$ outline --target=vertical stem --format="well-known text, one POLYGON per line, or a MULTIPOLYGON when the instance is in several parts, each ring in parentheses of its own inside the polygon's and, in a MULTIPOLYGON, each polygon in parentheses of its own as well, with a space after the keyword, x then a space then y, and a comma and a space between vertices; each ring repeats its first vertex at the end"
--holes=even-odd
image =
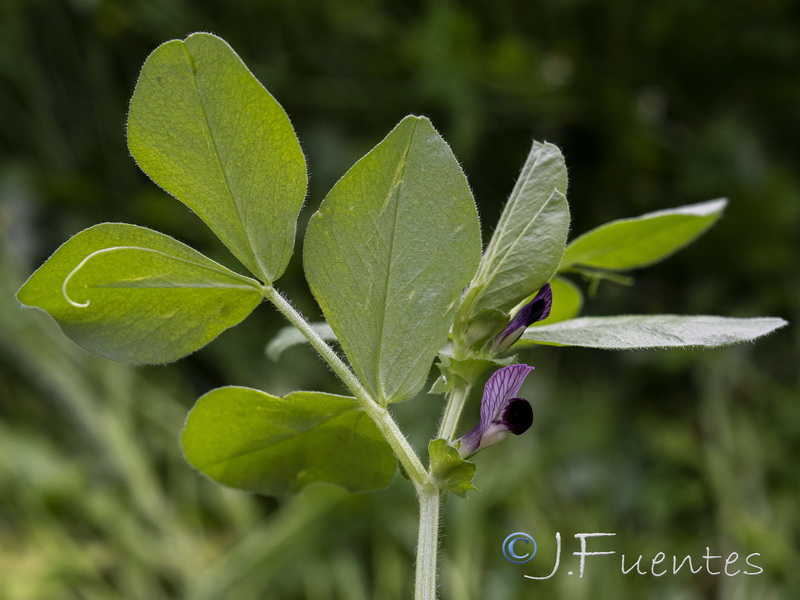
POLYGON ((447 399, 447 403, 445 409, 439 429, 438 437, 444 439, 449 442, 453 440, 461 414, 473 384, 458 377, 454 377, 454 382, 447 399))
POLYGON ((436 600, 437 594, 437 562, 439 535, 440 493, 435 487, 431 486, 418 492, 418 498, 420 505, 420 513, 416 561, 415 600, 436 600))

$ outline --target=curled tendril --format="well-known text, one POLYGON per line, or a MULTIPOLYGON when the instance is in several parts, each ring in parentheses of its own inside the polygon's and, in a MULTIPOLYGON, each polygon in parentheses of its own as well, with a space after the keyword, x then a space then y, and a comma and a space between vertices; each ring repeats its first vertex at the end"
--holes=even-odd
MULTIPOLYGON (((249 278, 228 270, 215 263, 208 264, 183 257, 169 254, 160 250, 138 246, 116 246, 98 250, 91 253, 81 260, 78 264, 64 279, 61 290, 64 298, 71 306, 78 308, 86 308, 92 303, 88 300, 81 302, 77 302, 70 297, 67 290, 70 280, 83 268, 89 260, 101 254, 121 250, 131 250, 154 254, 170 260, 191 265, 196 268, 210 271, 238 281, 239 285, 229 284, 221 287, 255 290, 261 293, 262 287, 259 283, 249 278)), ((186 287, 176 283, 174 287, 186 287)))
POLYGON ((78 308, 85 308, 89 306, 91 302, 87 299, 84 303, 77 302, 70 298, 67 292, 67 287, 70 281, 80 269, 82 269, 89 260, 100 254, 112 251, 126 249, 135 249, 135 246, 119 246, 117 247, 106 248, 91 253, 84 258, 64 279, 61 290, 64 298, 71 306, 78 308))

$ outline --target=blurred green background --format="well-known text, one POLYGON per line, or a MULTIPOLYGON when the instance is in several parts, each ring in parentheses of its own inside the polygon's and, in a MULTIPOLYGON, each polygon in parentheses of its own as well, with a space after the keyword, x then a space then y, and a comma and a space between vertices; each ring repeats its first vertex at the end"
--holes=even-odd
MULTIPOLYGON (((223 384, 250 385, 280 394, 295 389, 339 390, 330 373, 306 347, 289 350, 276 365, 263 356, 263 345, 283 323, 267 305, 194 356, 167 367, 136 369, 90 357, 66 340, 43 314, 22 310, 12 295, 27 276, 69 236, 101 220, 130 222, 162 230, 229 264, 223 249, 199 220, 149 182, 128 156, 123 135, 127 103, 143 60, 161 42, 203 29, 224 37, 288 111, 308 156, 312 184, 300 228, 338 177, 408 113, 427 114, 450 143, 469 177, 488 236, 534 138, 558 143, 568 160, 574 235, 615 218, 726 196, 732 201, 721 222, 698 242, 664 263, 637 274, 634 288, 603 284, 584 314, 669 312, 781 317, 800 323, 800 3, 792 0, 686 1, 516 0, 411 2, 278 0, 1 0, 0 10, 0 598, 11 600, 112 599, 409 599, 417 519, 410 487, 399 475, 386 492, 349 496, 322 487, 283 501, 220 489, 184 464, 177 440, 186 411, 204 391, 223 384)), ((443 599, 612 598, 731 599, 794 598, 800 586, 800 374, 800 334, 794 325, 754 344, 710 351, 618 352, 544 348, 521 357, 538 368, 524 388, 536 412, 533 430, 476 456, 478 493, 448 500, 442 546, 441 594, 443 599), (589 548, 651 557, 758 552, 762 575, 622 575, 617 557, 590 557, 583 580, 567 574, 577 532, 616 532, 614 541, 597 541, 589 548), (513 531, 528 531, 540 542, 537 560, 519 567, 501 557, 500 542, 513 531), (556 531, 565 539, 561 572, 546 582, 523 579, 551 571, 556 531)), ((422 395, 395 410, 419 448, 432 435, 442 398, 422 395)), ((311 318, 319 317, 296 258, 279 285, 311 318)), ((462 421, 464 430, 477 417, 477 397, 462 421)))

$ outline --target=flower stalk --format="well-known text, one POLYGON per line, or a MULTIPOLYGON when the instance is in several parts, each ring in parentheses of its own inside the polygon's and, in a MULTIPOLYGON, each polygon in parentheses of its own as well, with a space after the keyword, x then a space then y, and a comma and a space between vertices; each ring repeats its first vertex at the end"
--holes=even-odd
POLYGON ((454 377, 452 387, 448 395, 445 408, 438 432, 437 437, 442 438, 449 442, 453 440, 455 435, 456 430, 467 399, 474 383, 466 381, 458 377, 454 377))

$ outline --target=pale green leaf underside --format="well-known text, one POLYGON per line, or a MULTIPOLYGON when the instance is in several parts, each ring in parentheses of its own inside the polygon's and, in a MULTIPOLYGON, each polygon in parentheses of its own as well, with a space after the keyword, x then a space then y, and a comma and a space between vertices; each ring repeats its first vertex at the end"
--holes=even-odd
POLYGON ((174 40, 159 46, 145 61, 131 101, 128 123, 128 143, 131 154, 145 173, 156 183, 192 209, 252 273, 269 284, 282 274, 293 252, 296 220, 305 196, 307 181, 305 160, 295 133, 284 110, 251 73, 226 42, 210 34, 198 33, 190 36, 184 41, 174 40))
POLYGON ((95 226, 80 232, 65 243, 34 273, 18 293, 19 300, 27 305, 44 310, 54 318, 66 335, 88 351, 110 359, 133 364, 153 364, 174 361, 202 347, 224 330, 242 321, 262 300, 258 282, 235 273, 169 236, 138 226, 108 223, 95 226))
POLYGON ((569 244, 560 267, 562 271, 574 266, 584 266, 614 270, 627 270, 646 266, 662 260, 693 241, 715 223, 719 218, 727 203, 723 198, 698 204, 649 213, 635 218, 617 220, 599 227, 584 234, 569 244))
POLYGON ((396 468, 396 461, 390 448, 374 424, 353 398, 315 392, 294 392, 284 397, 277 397, 257 390, 240 387, 227 387, 214 390, 201 397, 189 414, 182 436, 183 449, 188 462, 212 479, 226 485, 268 495, 283 495, 298 492, 311 483, 328 483, 338 485, 353 492, 379 489, 389 485, 396 468))
MULTIPOLYGON (((265 353, 272 361, 277 361, 285 350, 297 345, 308 343, 306 337, 295 327, 290 325, 281 329, 271 341, 267 345, 265 349, 265 353)), ((336 337, 333 331, 326 322, 317 322, 309 324, 321 338, 326 341, 336 341, 336 337)))
POLYGON ((606 349, 636 349, 682 347, 715 347, 753 340, 786 325, 783 319, 771 317, 749 318, 735 318, 715 316, 651 315, 635 316, 589 317, 574 319, 545 326, 528 328, 514 347, 542 344, 562 346, 575 346, 606 349))
POLYGON ((504 209, 497 227, 484 254, 478 271, 471 286, 480 289, 468 309, 472 316, 487 308, 507 312, 527 296, 541 288, 555 273, 564 252, 569 225, 569 210, 566 198, 567 184, 567 173, 563 157, 557 146, 535 141, 504 209))
POLYGON ((464 498, 470 490, 477 489, 471 484, 475 471, 475 464, 465 460, 459 455, 458 450, 449 444, 444 439, 440 438, 430 441, 429 446, 429 453, 432 476, 440 488, 454 493, 464 498))
POLYGON ((305 239, 304 258, 306 275, 313 292, 355 372, 371 394, 383 403, 404 400, 415 394, 424 383, 434 357, 446 341, 454 309, 462 291, 475 272, 480 256, 480 234, 477 213, 468 183, 449 147, 426 119, 411 116, 404 119, 382 142, 366 155, 336 184, 310 221, 305 239))

